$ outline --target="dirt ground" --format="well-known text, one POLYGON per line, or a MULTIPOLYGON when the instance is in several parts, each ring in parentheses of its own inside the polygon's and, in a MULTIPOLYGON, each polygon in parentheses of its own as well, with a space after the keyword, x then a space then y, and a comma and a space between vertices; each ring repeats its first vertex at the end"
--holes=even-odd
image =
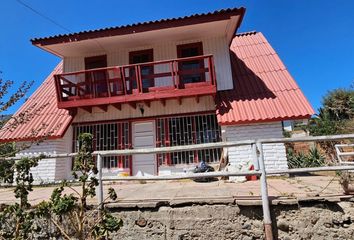
MULTIPOLYGON (((185 203, 197 202, 212 203, 229 203, 246 204, 260 205, 260 185, 259 180, 240 183, 229 183, 223 180, 203 183, 195 182, 191 180, 180 180, 182 181, 148 182, 121 182, 105 184, 104 187, 105 194, 109 187, 113 187, 116 191, 119 199, 113 204, 117 207, 152 207, 164 205, 177 205, 185 203)), ((337 199, 343 196, 343 190, 339 184, 337 176, 319 175, 287 177, 268 177, 268 191, 272 203, 277 204, 286 201, 293 201, 311 199, 319 199, 323 198, 330 199, 337 199)), ((44 187, 40 186, 36 186, 29 196, 30 202, 36 204, 49 198, 55 186, 50 186, 44 187)), ((13 203, 15 200, 12 187, 6 188, 0 188, 0 203, 4 204, 9 203, 13 203)), ((92 204, 96 204, 96 197, 89 200, 92 204)), ((67 189, 68 194, 74 191, 70 189, 67 189)), ((78 189, 78 186, 73 186, 74 189, 78 189)))

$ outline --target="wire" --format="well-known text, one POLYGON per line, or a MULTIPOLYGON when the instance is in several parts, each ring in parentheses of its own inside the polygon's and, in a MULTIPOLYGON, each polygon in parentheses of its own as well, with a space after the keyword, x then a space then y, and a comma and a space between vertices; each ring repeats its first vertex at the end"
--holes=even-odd
POLYGON ((20 0, 16 0, 18 3, 27 8, 36 14, 40 16, 50 22, 54 24, 64 30, 70 33, 72 33, 72 31, 64 26, 60 24, 51 18, 40 12, 35 9, 29 5, 20 0))
MULTIPOLYGON (((55 25, 69 33, 74 33, 70 29, 62 25, 51 18, 40 12, 21 0, 16 0, 18 3, 30 10, 36 14, 50 22, 55 25)), ((95 39, 91 39, 104 51, 105 51, 105 48, 95 39)))

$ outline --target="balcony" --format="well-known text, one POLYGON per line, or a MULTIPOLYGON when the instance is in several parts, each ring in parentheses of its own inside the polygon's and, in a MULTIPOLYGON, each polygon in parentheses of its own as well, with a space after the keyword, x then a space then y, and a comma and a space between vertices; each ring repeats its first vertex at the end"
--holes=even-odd
POLYGON ((55 75, 55 79, 58 101, 58 107, 65 109, 99 107, 103 109, 110 105, 120 108, 122 104, 127 103, 135 107, 137 102, 143 102, 148 103, 152 101, 160 101, 164 104, 167 99, 181 99, 187 97, 195 97, 197 100, 200 96, 207 95, 214 96, 216 93, 216 83, 213 59, 212 55, 192 57, 129 65, 103 68, 55 75))

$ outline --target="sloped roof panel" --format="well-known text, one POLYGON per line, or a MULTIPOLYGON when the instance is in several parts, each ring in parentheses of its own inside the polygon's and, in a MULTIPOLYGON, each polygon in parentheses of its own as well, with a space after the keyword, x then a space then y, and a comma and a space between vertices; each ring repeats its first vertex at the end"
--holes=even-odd
POLYGON ((234 90, 219 91, 217 98, 217 116, 219 124, 223 125, 260 122, 269 121, 275 121, 293 119, 309 118, 315 112, 277 54, 265 38, 261 32, 250 32, 236 35, 230 47, 230 52, 233 72, 234 90))
POLYGON ((17 140, 25 141, 29 141, 42 138, 46 138, 53 139, 62 137, 64 135, 67 128, 70 124, 72 120, 72 117, 67 110, 62 109, 58 109, 56 93, 54 82, 54 75, 57 74, 62 73, 62 63, 60 63, 40 86, 13 116, 5 126, 0 131, 0 142, 19 141, 17 140))

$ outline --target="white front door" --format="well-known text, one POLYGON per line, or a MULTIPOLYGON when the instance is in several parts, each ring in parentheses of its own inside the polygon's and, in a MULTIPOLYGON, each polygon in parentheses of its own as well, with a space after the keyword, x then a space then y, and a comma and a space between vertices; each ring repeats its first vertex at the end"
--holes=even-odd
MULTIPOLYGON (((133 149, 146 148, 155 148, 155 125, 154 121, 146 121, 144 122, 135 122, 132 124, 133 144, 133 149)), ((156 175, 157 170, 156 155, 154 154, 140 154, 138 155, 133 155, 133 161, 132 165, 133 175, 156 175)))

